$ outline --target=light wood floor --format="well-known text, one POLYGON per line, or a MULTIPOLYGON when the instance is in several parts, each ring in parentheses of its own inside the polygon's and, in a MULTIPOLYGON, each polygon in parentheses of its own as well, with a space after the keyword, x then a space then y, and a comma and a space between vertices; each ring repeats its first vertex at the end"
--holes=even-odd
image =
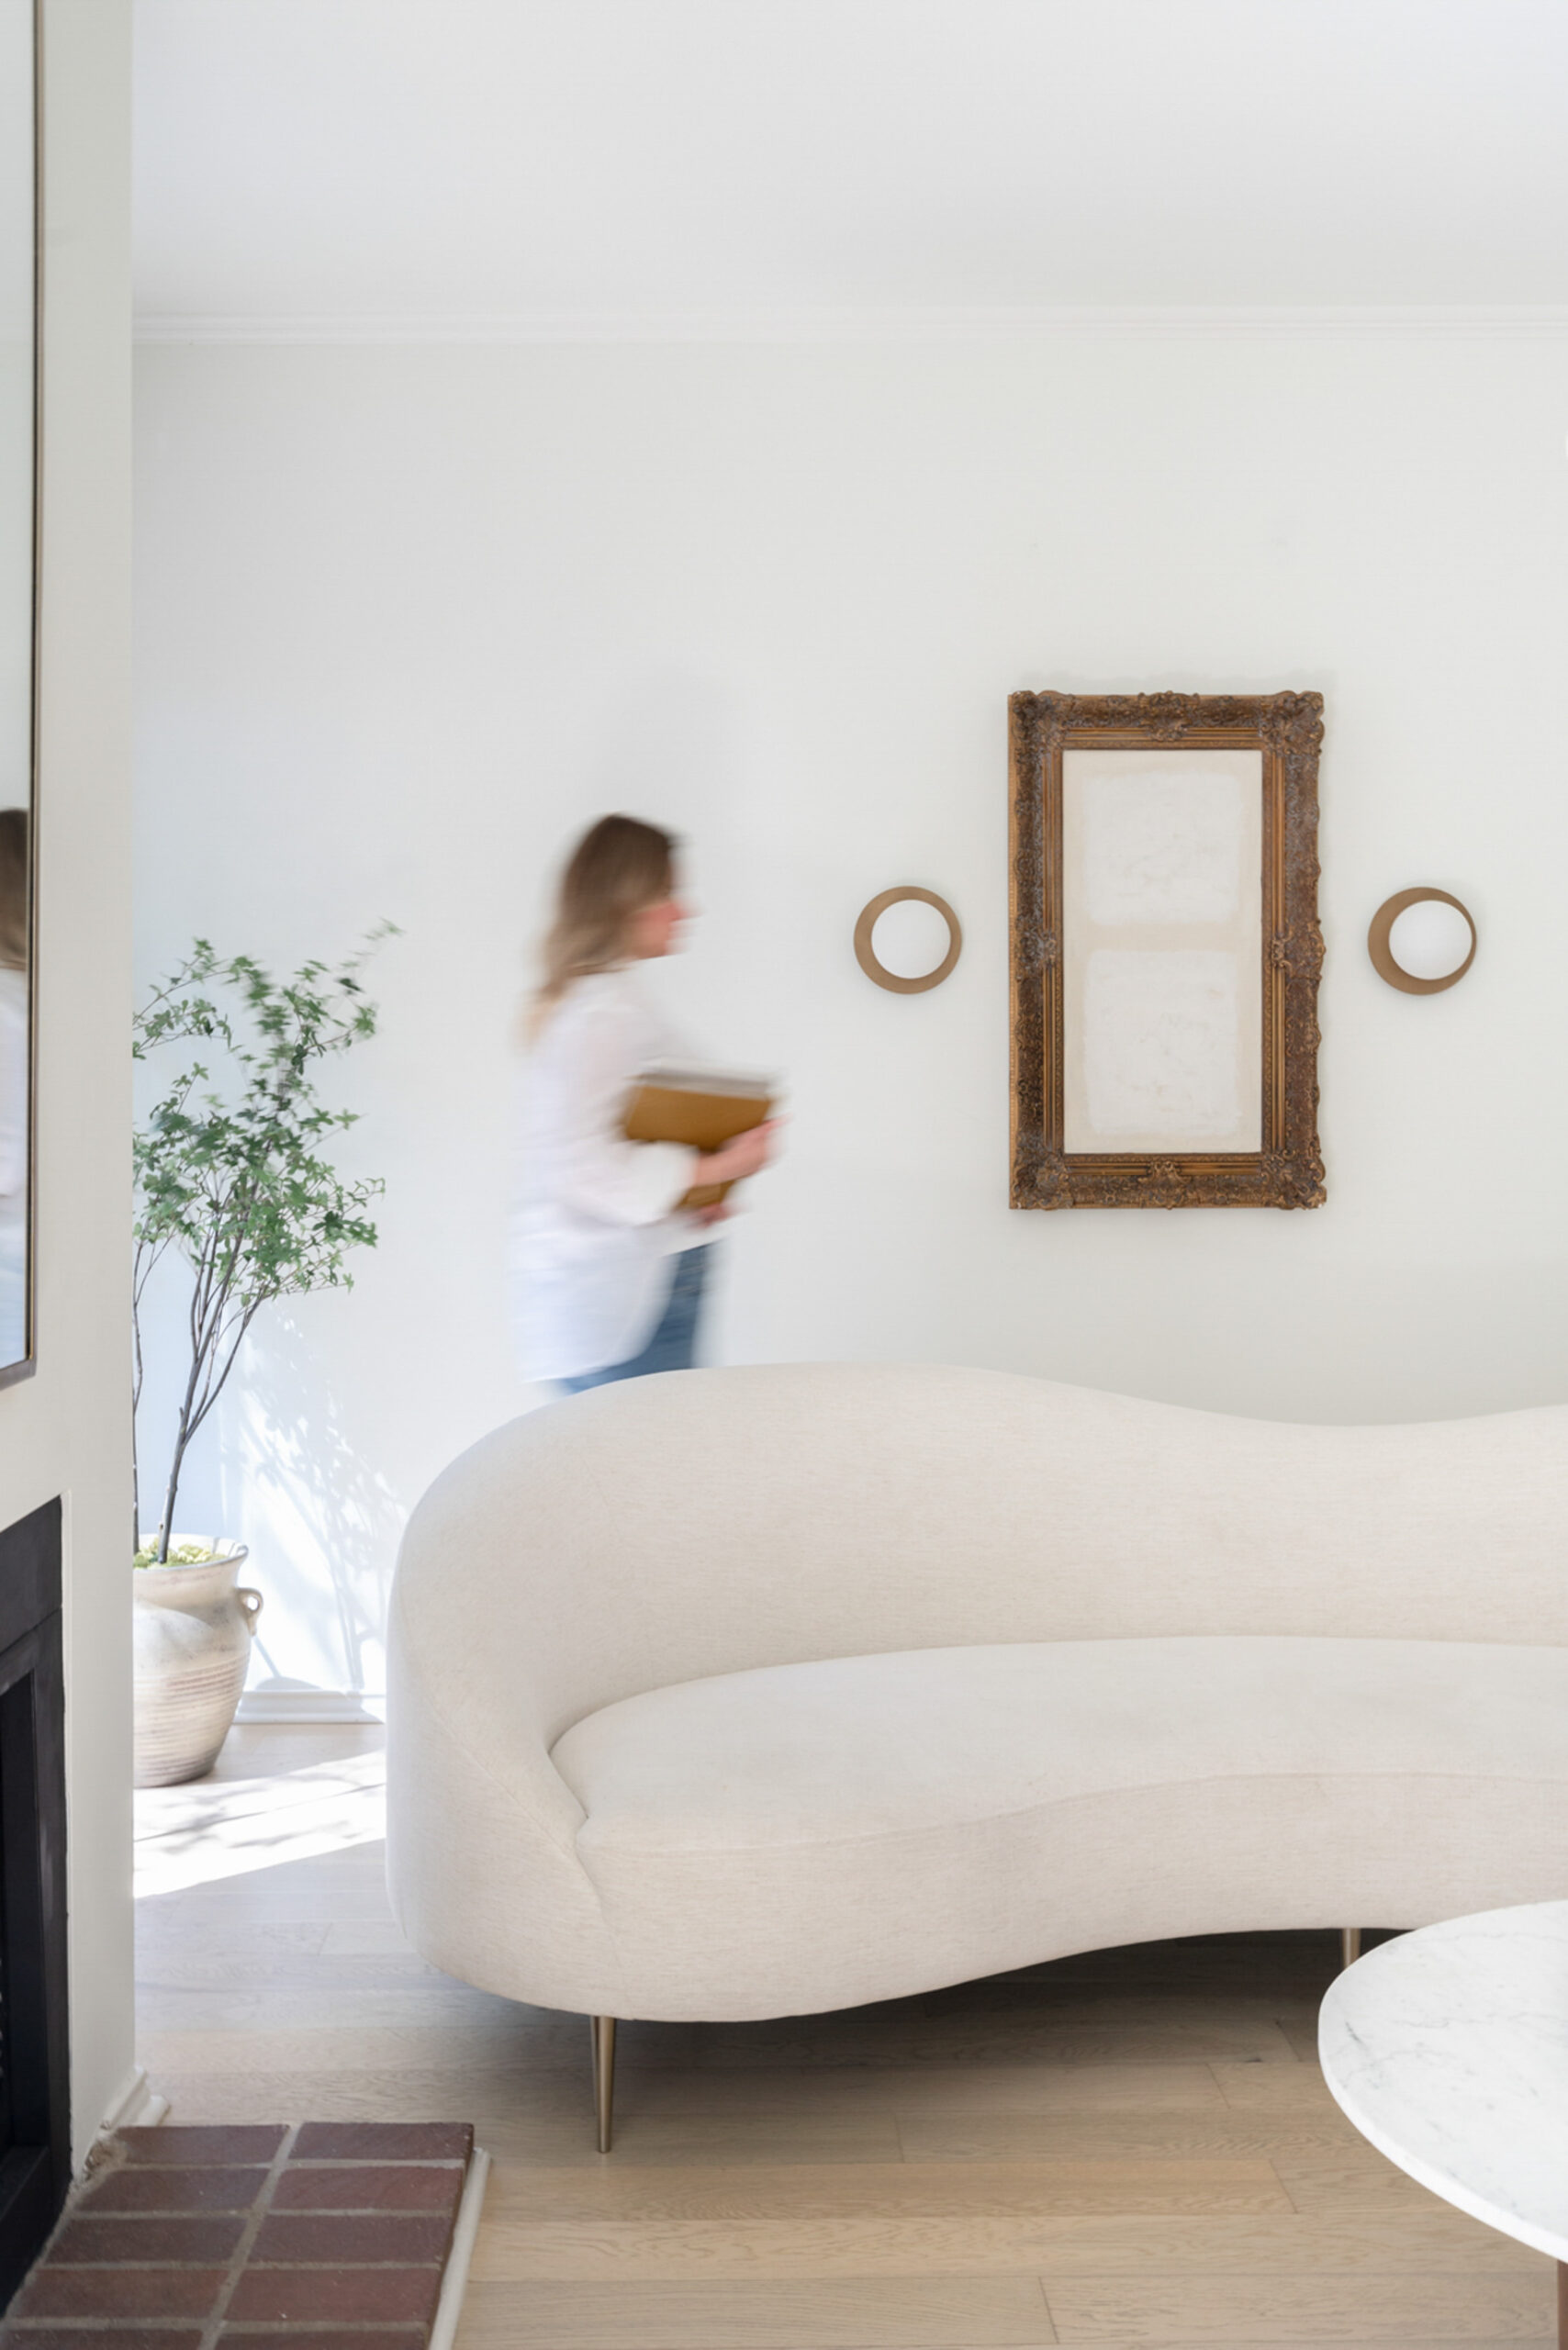
POLYGON ((592 2152, 587 2028, 580 2019, 518 2008, 460 1986, 421 1964, 392 1926, 381 1884, 378 1730, 241 1729, 212 1781, 141 1796, 141 2056, 179 2121, 364 2117, 471 2119, 495 2163, 458 2350, 982 2350, 982 2345, 1545 2345, 1553 2340, 1551 2265, 1449 2210, 1366 2148, 1328 2099, 1314 2063, 1315 2011, 1338 1954, 1330 1936, 1215 1940, 1102 1953, 869 2010, 748 2026, 622 2026, 616 2154, 592 2152))

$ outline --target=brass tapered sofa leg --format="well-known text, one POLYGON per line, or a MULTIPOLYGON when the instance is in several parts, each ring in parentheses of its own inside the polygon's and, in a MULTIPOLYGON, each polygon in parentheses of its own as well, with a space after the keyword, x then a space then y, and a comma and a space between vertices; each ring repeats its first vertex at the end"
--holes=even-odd
POLYGON ((1361 1928, 1341 1928, 1341 1970, 1351 1966, 1361 1955, 1361 1928))
POLYGON ((589 2018, 593 2062, 593 2077, 599 2153, 608 2154, 611 2148, 613 2109, 616 2018, 596 2015, 589 2018))

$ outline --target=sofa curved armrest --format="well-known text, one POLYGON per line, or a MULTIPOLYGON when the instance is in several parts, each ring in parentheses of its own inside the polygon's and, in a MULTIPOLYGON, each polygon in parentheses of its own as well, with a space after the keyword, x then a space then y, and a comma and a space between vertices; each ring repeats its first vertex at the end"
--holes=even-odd
POLYGON ((554 1735, 547 1677, 517 1654, 516 1627, 495 1624, 489 1640, 475 1640, 471 1622, 448 1589, 445 1606, 430 1604, 449 1576, 453 1540, 473 1528, 466 1480, 447 1472, 410 1521, 394 1584, 388 1621, 387 1883, 394 1913, 415 1947, 431 1962, 467 1982, 510 1998, 607 2013, 626 2013, 622 1979, 599 1899, 576 1850, 584 1811, 549 1758, 554 1735))

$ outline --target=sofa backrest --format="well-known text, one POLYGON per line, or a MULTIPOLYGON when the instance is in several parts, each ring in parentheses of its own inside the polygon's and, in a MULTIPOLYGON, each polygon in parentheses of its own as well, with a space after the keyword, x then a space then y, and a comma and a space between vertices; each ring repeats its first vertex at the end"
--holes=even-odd
POLYGON ((440 1681, 442 1654, 520 1699, 548 1742, 586 1712, 646 1687, 753 1666, 887 1650, 1017 1640, 1189 1634, 1287 1633, 1568 1644, 1568 1406, 1396 1427, 1306 1426, 1245 1420, 984 1371, 892 1365, 794 1365, 685 1373, 610 1386, 534 1412, 486 1438, 440 1478, 410 1523, 398 1577, 405 1637, 440 1681))

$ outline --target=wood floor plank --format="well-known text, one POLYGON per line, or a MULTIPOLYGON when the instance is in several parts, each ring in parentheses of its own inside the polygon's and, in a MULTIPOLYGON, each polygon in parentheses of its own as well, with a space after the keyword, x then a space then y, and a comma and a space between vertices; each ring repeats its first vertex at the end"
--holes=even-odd
POLYGON ((307 2030, 244 2029, 150 2029, 142 2040, 142 2057, 164 2069, 187 2073, 263 2068, 281 2072, 308 2071, 316 2068, 375 2070, 443 2064, 494 2066, 513 2075, 566 2071, 587 2078, 589 2062, 586 2033, 577 2019, 577 2029, 550 2042, 520 2031, 502 2015, 488 2024, 356 2026, 342 2017, 336 2029, 324 2023, 307 2030))
POLYGON ((1033 2277, 847 2279, 675 2284, 639 2281, 625 2285, 533 2284, 521 2293, 508 2283, 470 2281, 455 2350, 1042 2350, 1057 2342, 1043 2293, 1033 2277))
POLYGON ((1369 2341, 1414 2344, 1428 2350, 1439 2344, 1539 2339, 1548 2329, 1554 2308, 1554 2279, 1543 2262, 1540 2275, 1349 2277, 1324 2271, 1292 2277, 1172 2277, 1155 2282, 1120 2277, 1053 2280, 1047 2299, 1061 2342, 1068 2344, 1184 2344, 1369 2341))
MULTIPOLYGON (((226 1948, 221 1952, 148 1951, 140 1968, 145 2009, 174 2028, 197 2020, 181 2003, 191 1994, 283 1990, 347 1999, 361 1992, 443 1986, 443 1977, 416 1958, 337 1961, 317 1949, 302 1947, 268 1952, 258 1948, 253 1954, 234 1951, 232 1934, 225 1936, 226 1948)), ((329 1929, 321 1927, 297 1929, 302 1934, 324 1938, 329 1929)))
POLYGON ((1296 2210, 1304 2212, 1332 2214, 1372 2210, 1396 2211, 1431 2208, 1440 2201, 1359 2138, 1332 2153, 1282 2153, 1274 2163, 1275 2171, 1296 2210))
MULTIPOLYGON (((181 2121, 259 2121, 302 2117, 328 2120, 386 2119, 481 2121, 507 2116, 515 2109, 515 2084, 484 2065, 364 2069, 179 2074, 155 2067, 156 2087, 170 2100, 174 2118, 181 2121)), ((588 2087, 559 2076, 533 2075, 527 2083, 528 2107, 576 2119, 585 2134, 591 2134, 588 2087)))
POLYGON ((492 2181, 487 2202, 487 2222, 611 2219, 646 2223, 692 2219, 741 2221, 1035 2215, 1092 2211, 1289 2213, 1293 2205, 1268 2162, 1224 2161, 919 2165, 864 2164, 846 2175, 842 2165, 643 2167, 615 2159, 591 2170, 506 2172, 492 2181))
POLYGON ((1311 2220, 1149 2220, 1123 2211, 1110 2218, 950 2218, 630 2221, 514 2221, 488 2215, 472 2273, 493 2281, 677 2279, 1038 2273, 1048 2299, 1057 2281, 1078 2277, 1267 2276, 1346 2273, 1364 2278, 1532 2275, 1544 2264, 1534 2255, 1473 2222, 1464 2231, 1417 2223, 1405 2232, 1368 2221, 1356 2227, 1311 2220))
POLYGON ((241 1721, 231 1730, 204 1786, 259 1775, 278 1776, 301 1768, 314 1768, 336 1760, 380 1753, 385 1747, 385 1731, 381 1723, 254 1723, 241 1721))
POLYGON ((1233 2109, 1199 2109, 1195 2113, 1178 2110, 1115 2114, 900 2116, 899 2128, 903 2154, 911 2162, 1151 2159, 1187 2160, 1334 2156, 1361 2144, 1349 2122, 1339 2112, 1249 2115, 1233 2109))
POLYGON ((1206 2022, 1056 2023, 1048 2016, 1033 2022, 1015 2015, 958 2020, 910 2018, 892 2024, 837 2030, 837 2018, 806 2018, 812 2031, 776 2031, 767 2024, 700 2027, 696 2042, 696 2063, 703 2069, 765 2069, 776 2065, 798 2068, 887 2063, 980 2065, 1031 2060, 1056 2065, 1259 2063, 1295 2067, 1299 2061, 1280 2026, 1272 2020, 1236 2022, 1218 2013, 1206 2022))
POLYGON ((386 1921, 389 1916, 385 1886, 376 1874, 357 1870, 341 1876, 314 1879, 299 1874, 309 1866, 304 1863, 290 1864, 288 1871, 260 1869, 248 1875, 226 1879, 219 1892, 204 1886, 185 1895, 164 1895, 156 1897, 167 1901, 189 1899, 195 1924, 207 1930, 230 1930, 240 1940, 246 1926, 269 1922, 335 1924, 362 1921, 386 1921), (291 1881, 285 1886, 268 1880, 286 1874, 291 1881))
POLYGON ((1211 2068, 1204 2064, 1071 2065, 1023 2061, 1006 2065, 850 2066, 801 2073, 779 2068, 763 2072, 669 2071, 655 2077, 652 2066, 633 2090, 618 2088, 618 2107, 692 2116, 884 2111, 905 2115, 1015 2112, 1046 2114, 1107 2109, 1146 2110, 1207 2104, 1220 2109, 1226 2103, 1211 2068))
POLYGON ((389 1956, 411 1953, 411 1946, 398 1926, 389 1919, 334 1926, 329 1929, 323 1951, 330 1956, 360 1955, 389 1956))
POLYGON ((1211 2068, 1224 2102, 1249 2111, 1274 2111, 1313 2109, 1336 2112, 1339 2110, 1316 2063, 1288 2065, 1238 2065, 1218 2062, 1211 2068))
POLYGON ((163 1909, 145 1901, 137 1905, 136 1928, 139 1981, 152 1979, 151 1971, 169 1959, 190 1965, 229 1968, 252 1956, 263 1964, 276 1955, 296 1956, 323 1953, 333 1930, 324 1920, 312 1923, 258 1919, 243 1940, 235 1936, 231 1921, 204 1922, 182 1908, 163 1909))
POLYGON ((1506 2272, 1538 2275, 1551 2268, 1542 2256, 1432 2199, 1425 2209, 1394 2217, 1374 2214, 1148 2221, 1121 2218, 1054 2219, 1039 2223, 1050 2253, 1039 2265, 1048 2290, 1058 2277, 1133 2275, 1345 2273, 1397 2277, 1506 2272))
POLYGON ((489 2032, 516 2053, 532 2052, 543 2060, 557 2052, 575 2058, 579 2042, 586 2045, 586 2028, 579 2018, 560 2017, 547 2030, 524 2023, 515 2004, 466 1992, 443 1978, 377 1985, 357 1980, 333 1982, 330 1969, 324 1976, 274 1985, 259 1974, 247 1985, 150 1985, 141 2006, 147 2031, 158 2033, 204 2032, 289 2038, 303 2032, 333 2032, 346 2026, 354 2031, 489 2032))
MULTIPOLYGON (((453 2057, 447 2064, 338 2066, 331 2060, 339 2053, 324 2036, 318 2061, 279 2069, 173 2071, 144 2042, 143 2059, 151 2058, 162 2094, 178 2102, 184 2119, 270 2119, 284 2111, 329 2119, 397 2117, 399 2102, 410 2108, 409 2118, 484 2118, 491 2126, 559 2123, 563 2143, 576 2141, 594 2154, 591 2091, 588 2071, 510 2070, 497 2063, 453 2057)), ((891 2117, 864 2117, 874 2132, 877 2159, 900 2159, 891 2117)), ((637 2117, 619 2115, 620 2143, 631 2147, 637 2117)), ((834 2129, 834 2117, 800 2116, 804 2128, 834 2129)), ((845 2126, 860 2127, 863 2117, 850 2114, 845 2126)))
MULTIPOLYGON (((617 2120, 615 2161, 635 2166, 653 2165, 714 2165, 886 2164, 902 2161, 897 2124, 891 2115, 817 2115, 810 2113, 701 2120, 633 2115, 617 2120)), ((519 2110, 487 2121, 486 2149, 508 2168, 599 2168, 601 2164, 585 2098, 571 2116, 530 2116, 519 2110)))

